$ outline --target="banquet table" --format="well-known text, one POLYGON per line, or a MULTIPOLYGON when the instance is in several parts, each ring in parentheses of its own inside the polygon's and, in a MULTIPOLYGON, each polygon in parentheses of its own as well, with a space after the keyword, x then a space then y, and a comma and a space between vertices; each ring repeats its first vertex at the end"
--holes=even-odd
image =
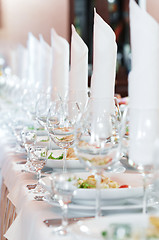
POLYGON ((52 239, 53 234, 53 230, 47 226, 44 222, 44 220, 49 219, 57 219, 61 218, 61 212, 59 208, 55 208, 50 205, 46 202, 42 201, 36 201, 34 198, 34 194, 29 193, 29 185, 35 184, 37 182, 36 175, 32 173, 22 172, 22 164, 16 164, 22 159, 14 154, 10 154, 3 164, 2 169, 2 177, 3 179, 1 191, 1 239, 52 239), (5 237, 2 236, 6 233, 5 237))
MULTIPOLYGON (((34 194, 30 192, 31 186, 37 183, 36 175, 33 173, 26 172, 21 169, 24 169, 25 155, 21 154, 17 154, 13 152, 9 152, 5 160, 2 164, 1 174, 2 176, 1 199, 1 239, 3 240, 7 239, 10 240, 14 239, 19 240, 35 239, 41 240, 48 239, 61 239, 62 237, 57 235, 54 236, 53 230, 53 226, 49 226, 46 224, 46 220, 57 219, 61 219, 61 211, 59 207, 52 206, 45 201, 39 201, 35 200, 34 194)), ((94 216, 95 212, 89 212, 73 211, 69 211, 69 218, 78 217, 90 217, 94 216)), ((107 211, 104 215, 112 214, 117 212, 107 211)), ((64 237, 66 239, 75 239, 72 233, 70 237, 64 237)), ((141 209, 135 210, 135 209, 131 212, 141 212, 141 209)), ((43 175, 49 175, 46 170, 43 175)))
MULTIPOLYGON (((60 207, 54 206, 45 201, 39 201, 36 199, 34 194, 30 192, 30 188, 37 183, 37 179, 36 174, 24 171, 24 165, 26 161, 26 153, 15 153, 16 142, 15 138, 8 128, 8 124, 6 123, 0 125, 5 129, 1 129, 1 139, 5 140, 4 147, 1 142, 0 151, 0 167, 1 169, 0 174, 2 179, 1 188, 1 197, 0 218, 1 228, 0 232, 1 240, 42 240, 63 239, 61 238, 70 239, 76 239, 72 232, 70 236, 62 237, 58 235, 53 232, 53 224, 58 225, 61 218, 61 211, 60 207), (50 225, 46 223, 49 219, 48 223, 52 223, 50 225)), ((83 211, 76 209, 77 210, 69 209, 68 215, 69 219, 77 218, 86 218, 95 216, 95 207, 94 210, 89 211, 83 210, 83 211)), ((141 213, 142 209, 137 208, 123 210, 125 208, 113 210, 108 206, 106 211, 102 211, 102 214, 105 215, 127 213, 141 213)), ((50 172, 50 168, 44 167, 42 174, 44 176, 49 176, 50 172)), ((126 166, 124 161, 124 165, 126 168, 126 172, 136 173, 135 171, 127 166, 126 166)), ((5 122, 6 111, 5 107, 1 115, 3 118, 3 122, 5 122)), ((152 211, 156 211, 156 207, 151 209, 152 211)))

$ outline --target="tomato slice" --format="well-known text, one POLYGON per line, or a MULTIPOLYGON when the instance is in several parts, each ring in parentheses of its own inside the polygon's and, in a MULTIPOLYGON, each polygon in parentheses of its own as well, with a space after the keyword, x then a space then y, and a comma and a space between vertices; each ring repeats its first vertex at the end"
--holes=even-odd
POLYGON ((118 188, 129 188, 129 185, 122 185, 118 188))

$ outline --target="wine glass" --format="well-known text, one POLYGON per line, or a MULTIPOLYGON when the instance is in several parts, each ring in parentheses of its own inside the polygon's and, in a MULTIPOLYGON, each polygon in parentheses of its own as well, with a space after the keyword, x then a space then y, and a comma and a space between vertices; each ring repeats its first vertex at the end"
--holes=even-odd
POLYGON ((25 112, 26 112, 30 119, 34 121, 35 119, 36 121, 36 104, 38 100, 40 95, 39 92, 34 89, 30 89, 25 91, 22 97, 22 107, 25 112))
POLYGON ((24 148, 24 144, 22 140, 22 135, 21 133, 24 127, 24 122, 18 121, 16 122, 14 122, 12 128, 13 126, 13 133, 16 139, 16 145, 15 152, 18 153, 24 153, 25 149, 24 148))
POLYGON ((63 156, 63 171, 66 171, 66 162, 67 150, 74 142, 74 136, 75 126, 80 113, 80 111, 76 102, 68 101, 57 101, 53 102, 49 110, 47 121, 47 129, 49 133, 51 140, 58 146, 62 149, 64 153, 63 156))
POLYGON ((155 165, 154 164, 154 146, 155 142, 159 135, 159 110, 155 109, 144 109, 130 108, 130 106, 127 106, 123 114, 121 129, 121 152, 126 158, 129 165, 133 167, 140 173, 142 174, 143 178, 143 213, 146 213, 147 209, 147 181, 152 174, 153 174, 155 165))
POLYGON ((41 185, 40 183, 41 175, 41 171, 42 169, 45 165, 47 160, 48 152, 48 148, 45 146, 38 146, 34 145, 30 150, 30 162, 33 167, 35 170, 37 174, 38 182, 35 188, 32 192, 35 193, 44 193, 45 191, 41 185))
POLYGON ((50 96, 43 93, 44 94, 41 94, 36 104, 36 118, 39 124, 46 129, 47 116, 48 114, 51 103, 50 96))
POLYGON ((75 174, 73 173, 54 173, 51 177, 52 182, 54 191, 54 199, 56 199, 59 203, 62 209, 62 225, 54 230, 57 232, 61 235, 67 235, 69 232, 67 227, 68 225, 68 205, 71 201, 73 194, 73 193, 76 189, 74 183, 76 183, 75 174))
POLYGON ((75 137, 76 137, 75 144, 75 151, 80 161, 84 164, 86 168, 95 172, 96 184, 97 191, 96 204, 96 217, 99 217, 101 213, 100 210, 100 191, 101 175, 103 171, 107 169, 118 161, 120 157, 119 146, 119 129, 120 125, 118 121, 118 117, 116 113, 114 101, 107 99, 96 100, 94 99, 90 99, 89 103, 86 110, 82 115, 80 119, 77 124, 76 128, 75 137))
POLYGON ((30 162, 30 152, 31 148, 34 144, 36 142, 37 134, 35 130, 34 129, 32 130, 27 127, 23 129, 21 133, 22 134, 22 138, 24 145, 25 148, 27 153, 27 161, 25 165, 26 170, 31 170, 29 171, 33 170, 32 166, 30 162))
MULTIPOLYGON (((47 130, 47 126, 46 128, 47 122, 47 118, 48 114, 51 104, 50 95, 46 95, 45 93, 42 93, 39 98, 36 105, 36 118, 37 122, 41 125, 40 126, 46 130, 47 130)), ((48 135, 49 143, 49 148, 51 148, 51 140, 48 132, 48 130, 46 134, 48 135)))
POLYGON ((86 106, 88 102, 88 91, 86 90, 81 90, 75 89, 77 90, 69 90, 69 94, 68 95, 69 101, 76 102, 78 107, 79 107, 81 113, 82 112, 84 111, 86 106))

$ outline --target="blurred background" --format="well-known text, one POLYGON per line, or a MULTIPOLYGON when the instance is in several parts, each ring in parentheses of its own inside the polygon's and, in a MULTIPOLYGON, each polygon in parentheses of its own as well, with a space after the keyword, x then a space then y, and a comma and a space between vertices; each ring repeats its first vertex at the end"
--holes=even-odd
MULTIPOLYGON (((58 34, 65 38, 70 44, 71 36, 71 24, 75 25, 76 29, 89 48, 89 86, 92 72, 92 57, 93 35, 93 24, 94 8, 95 6, 99 15, 112 27, 115 32, 118 46, 116 83, 116 93, 118 93, 122 96, 127 96, 128 92, 127 87, 128 83, 127 82, 128 74, 131 68, 131 52, 130 47, 129 24, 129 0, 0 0, 0 53, 6 60, 6 64, 9 64, 10 59, 9 57, 11 50, 15 48, 17 44, 21 43, 26 47, 28 32, 32 32, 38 39, 40 33, 50 45, 50 29, 54 27, 58 34)), ((159 0, 147 0, 147 9, 159 22, 159 16, 158 12, 159 6, 159 0), (158 4, 158 8, 156 8, 156 4, 158 4)), ((144 6, 146 0, 138 0, 137 2, 142 6, 144 6)))

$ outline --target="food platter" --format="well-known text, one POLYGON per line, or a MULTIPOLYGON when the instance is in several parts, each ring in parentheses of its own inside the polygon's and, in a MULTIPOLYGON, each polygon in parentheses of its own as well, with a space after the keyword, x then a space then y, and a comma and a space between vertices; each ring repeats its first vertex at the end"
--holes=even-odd
MULTIPOLYGON (((116 181, 121 185, 126 184, 130 186, 127 188, 119 188, 101 189, 101 199, 106 201, 110 201, 111 202, 112 200, 117 201, 122 200, 142 197, 143 193, 142 180, 142 176, 139 174, 119 173, 106 173, 106 176, 111 178, 112 180, 116 181)), ((96 195, 96 189, 94 189, 88 188, 90 189, 77 188, 74 192, 72 202, 84 205, 87 205, 86 203, 88 202, 88 204, 89 206, 91 201, 95 201, 96 195)), ((46 177, 41 179, 41 183, 46 190, 50 192, 51 192, 51 180, 52 182, 51 176, 46 177)), ((76 178, 86 178, 92 173, 88 172, 80 172, 74 174, 76 178)))
MULTIPOLYGON (((144 239, 146 238, 141 238, 146 231, 147 232, 149 224, 149 216, 145 214, 120 214, 116 215, 110 215, 110 216, 92 219, 88 219, 86 220, 80 221, 70 226, 70 230, 73 235, 74 235, 75 239, 95 240, 114 239, 119 239, 117 238, 113 238, 116 233, 117 235, 117 231, 114 231, 114 233, 113 233, 113 229, 117 228, 123 231, 125 230, 129 230, 128 234, 130 234, 132 238, 130 239, 144 239), (109 238, 106 238, 103 233, 107 234, 109 238), (135 236, 139 236, 140 238, 135 238, 135 236)), ((124 239, 128 239, 126 238, 121 238, 124 239)))
MULTIPOLYGON (((63 151, 59 149, 58 151, 58 149, 56 150, 49 151, 49 154, 48 155, 49 157, 51 153, 53 158, 58 158, 56 159, 49 159, 48 157, 47 162, 46 165, 47 167, 56 168, 61 168, 62 170, 63 166, 63 159, 62 161, 61 157, 63 153, 63 151)), ((84 169, 84 167, 82 163, 78 160, 74 158, 67 158, 66 164, 66 168, 73 169, 84 169)))

